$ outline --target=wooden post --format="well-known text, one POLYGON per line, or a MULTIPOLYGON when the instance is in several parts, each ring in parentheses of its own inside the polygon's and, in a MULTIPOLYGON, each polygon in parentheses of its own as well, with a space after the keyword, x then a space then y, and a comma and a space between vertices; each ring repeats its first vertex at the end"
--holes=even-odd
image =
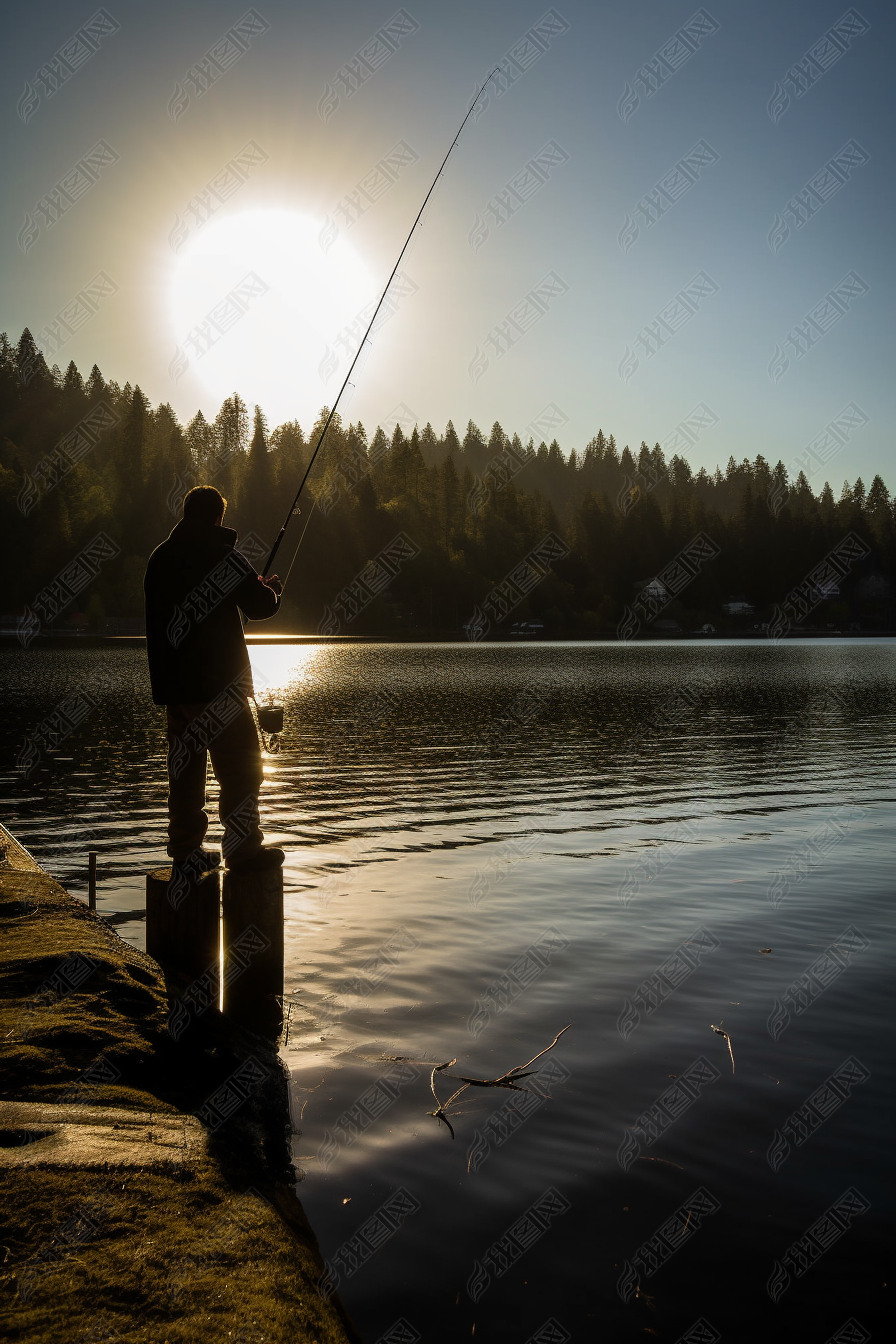
POLYGON ((223 992, 223 1011, 232 1021, 266 1034, 278 1035, 282 1027, 282 1000, 284 984, 283 899, 283 877, 281 868, 260 872, 225 872, 223 886, 223 943, 224 947, 223 992))
POLYGON ((148 873, 146 879, 146 951, 164 966, 171 965, 189 973, 201 974, 219 961, 219 923, 220 909, 219 870, 211 870, 199 876, 171 883, 171 868, 159 868, 148 873))
POLYGON ((97 855, 97 851, 89 851, 88 858, 88 901, 90 910, 96 911, 96 877, 97 855))

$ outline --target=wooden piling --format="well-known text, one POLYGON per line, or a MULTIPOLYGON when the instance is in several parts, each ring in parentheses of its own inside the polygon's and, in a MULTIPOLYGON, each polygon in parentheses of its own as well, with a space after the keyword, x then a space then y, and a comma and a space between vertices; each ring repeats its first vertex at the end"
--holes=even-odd
POLYGON ((146 951, 163 966, 172 965, 188 973, 202 974, 211 966, 217 966, 219 959, 219 927, 220 905, 219 871, 212 870, 193 878, 171 882, 171 869, 166 867, 150 871, 146 877, 146 951))
POLYGON ((282 1026, 282 1000, 284 985, 283 884, 282 868, 260 872, 225 872, 223 884, 223 1014, 242 1025, 267 1034, 278 1034, 282 1026))
POLYGON ((95 911, 96 909, 96 883, 97 851, 89 851, 88 856, 88 899, 89 909, 95 911))

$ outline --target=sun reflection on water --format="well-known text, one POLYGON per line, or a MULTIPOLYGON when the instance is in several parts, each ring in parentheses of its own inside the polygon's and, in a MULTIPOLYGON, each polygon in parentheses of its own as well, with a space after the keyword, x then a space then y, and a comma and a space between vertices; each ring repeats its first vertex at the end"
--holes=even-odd
POLYGON ((325 655, 325 645, 255 645, 250 647, 250 658, 256 694, 259 699, 269 693, 274 696, 305 687, 319 680, 325 655))

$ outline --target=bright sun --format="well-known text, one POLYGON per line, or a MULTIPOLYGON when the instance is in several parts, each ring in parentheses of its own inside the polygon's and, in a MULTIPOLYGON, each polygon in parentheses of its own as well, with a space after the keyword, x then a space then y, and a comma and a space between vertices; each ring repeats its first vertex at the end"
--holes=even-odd
POLYGON ((189 239, 178 254, 171 280, 170 309, 177 352, 169 368, 176 382, 186 374, 196 377, 218 404, 237 390, 249 404, 260 403, 271 425, 297 418, 307 430, 322 405, 332 403, 350 361, 343 353, 334 369, 334 353, 348 348, 338 337, 370 300, 374 279, 358 255, 342 238, 321 244, 321 224, 308 216, 289 210, 258 209, 211 221, 189 239))

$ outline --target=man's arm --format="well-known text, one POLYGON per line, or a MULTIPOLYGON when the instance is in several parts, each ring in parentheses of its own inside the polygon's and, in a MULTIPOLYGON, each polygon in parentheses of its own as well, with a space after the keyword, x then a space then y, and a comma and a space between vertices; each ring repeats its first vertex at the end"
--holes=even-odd
POLYGON ((249 571, 236 590, 235 595, 237 603, 246 617, 251 620, 260 620, 270 618, 279 609, 282 586, 278 576, 264 578, 256 573, 246 560, 246 566, 249 571))

